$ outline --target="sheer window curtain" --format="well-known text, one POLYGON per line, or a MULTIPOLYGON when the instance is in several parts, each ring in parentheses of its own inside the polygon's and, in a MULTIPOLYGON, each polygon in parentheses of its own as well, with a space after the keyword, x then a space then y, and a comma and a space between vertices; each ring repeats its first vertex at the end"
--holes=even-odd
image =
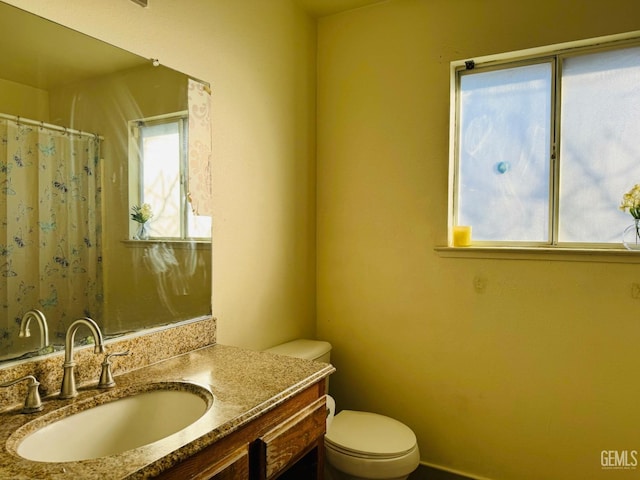
POLYGON ((189 130, 189 145, 188 149, 189 167, 189 198, 192 210, 197 215, 212 216, 211 152, 211 129, 210 125, 211 105, 211 91, 208 85, 193 79, 189 79, 188 86, 189 130))

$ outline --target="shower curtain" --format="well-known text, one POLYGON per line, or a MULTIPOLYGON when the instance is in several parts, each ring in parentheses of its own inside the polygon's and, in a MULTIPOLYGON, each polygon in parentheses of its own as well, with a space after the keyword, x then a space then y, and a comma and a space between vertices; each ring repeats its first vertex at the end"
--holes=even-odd
MULTIPOLYGON (((0 118, 0 358, 20 348, 19 325, 23 314, 36 307, 45 314, 51 330, 61 337, 67 325, 77 318, 86 316, 101 318, 102 312, 100 162, 100 139, 95 135, 68 131, 59 128, 0 118)), ((31 322, 32 336, 39 336, 37 325, 31 322)), ((62 344, 64 338, 50 338, 53 343, 62 344)))

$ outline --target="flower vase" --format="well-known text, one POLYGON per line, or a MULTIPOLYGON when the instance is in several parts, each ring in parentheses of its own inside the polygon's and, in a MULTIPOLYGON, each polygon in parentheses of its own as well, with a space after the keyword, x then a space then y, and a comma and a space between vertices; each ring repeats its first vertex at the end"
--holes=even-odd
POLYGON ((625 228, 623 232, 623 243, 626 249, 630 250, 634 250, 640 251, 640 219, 634 219, 634 223, 625 228))
POLYGON ((148 240, 149 238, 149 234, 148 229, 146 223, 139 223, 138 230, 137 230, 135 238, 139 240, 148 240))

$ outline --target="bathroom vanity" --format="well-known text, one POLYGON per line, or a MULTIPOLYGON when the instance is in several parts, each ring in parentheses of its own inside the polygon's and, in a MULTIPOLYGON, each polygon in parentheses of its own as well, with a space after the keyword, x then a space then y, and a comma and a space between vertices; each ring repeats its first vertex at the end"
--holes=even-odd
MULTIPOLYGON (((326 378, 335 370, 329 364, 298 359, 214 344, 115 376, 116 388, 98 391, 92 383, 79 386, 79 395, 73 399, 61 400, 54 395, 43 398, 44 409, 39 414, 21 415, 19 406, 0 413, 0 478, 25 479, 39 478, 56 479, 141 479, 150 478, 173 479, 253 479, 322 478, 326 410, 324 393, 326 378), (17 454, 17 447, 22 439, 39 426, 37 419, 42 416, 68 415, 68 410, 80 405, 90 406, 128 395, 141 385, 164 383, 173 385, 181 382, 196 385, 211 392, 213 401, 209 409, 196 421, 183 430, 151 444, 106 457, 66 462, 37 462, 24 459, 17 454)), ((100 442, 100 430, 91 437, 100 442)))
POLYGON ((175 480, 192 479, 204 480, 296 478, 315 479, 321 480, 323 471, 323 442, 325 430, 326 411, 323 380, 291 398, 284 403, 198 453, 160 474, 158 478, 175 480))

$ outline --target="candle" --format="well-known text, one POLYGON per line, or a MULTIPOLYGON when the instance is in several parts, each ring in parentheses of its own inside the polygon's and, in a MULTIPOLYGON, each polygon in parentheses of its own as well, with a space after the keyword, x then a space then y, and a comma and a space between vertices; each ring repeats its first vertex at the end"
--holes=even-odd
POLYGON ((453 226, 453 245, 456 247, 466 247, 471 245, 471 226, 453 226))

